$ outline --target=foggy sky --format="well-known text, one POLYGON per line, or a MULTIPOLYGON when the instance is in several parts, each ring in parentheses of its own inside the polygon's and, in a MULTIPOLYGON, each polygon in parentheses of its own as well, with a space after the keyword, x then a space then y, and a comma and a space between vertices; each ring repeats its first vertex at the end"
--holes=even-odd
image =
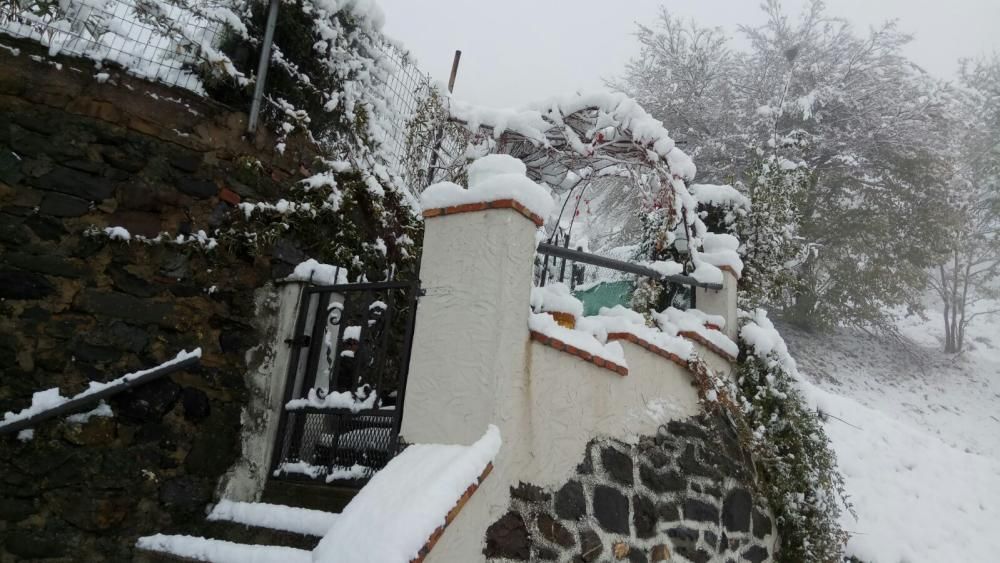
MULTIPOLYGON (((454 94, 465 101, 494 106, 516 106, 558 95, 604 87, 601 80, 619 75, 624 64, 639 51, 634 35, 635 22, 654 23, 661 3, 678 16, 695 19, 700 25, 719 26, 735 37, 737 24, 759 25, 765 18, 756 0, 378 0, 386 16, 385 32, 405 45, 414 54, 421 69, 446 82, 455 48, 464 51, 454 94)), ((828 13, 849 19, 860 33, 889 19, 898 19, 901 30, 916 36, 905 52, 915 62, 934 75, 951 80, 955 75, 958 59, 1000 51, 1000 0, 827 0, 828 13)), ((797 14, 806 0, 785 0, 786 11, 797 14)))

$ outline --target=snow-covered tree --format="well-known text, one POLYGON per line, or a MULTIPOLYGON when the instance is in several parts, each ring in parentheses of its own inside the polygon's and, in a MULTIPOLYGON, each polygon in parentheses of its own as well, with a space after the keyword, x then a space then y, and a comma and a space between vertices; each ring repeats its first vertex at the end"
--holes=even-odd
POLYGON ((957 93, 955 104, 958 119, 955 125, 954 147, 955 159, 947 200, 942 202, 948 213, 949 227, 942 241, 944 248, 937 266, 930 276, 930 285, 942 302, 946 352, 961 352, 964 345, 966 328, 977 317, 1000 313, 1000 216, 1000 57, 995 55, 992 59, 974 62, 964 61, 960 76, 961 90, 957 93))
MULTIPOLYGON (((918 306, 919 290, 932 257, 923 242, 937 237, 943 222, 932 202, 941 192, 948 162, 936 147, 944 131, 942 86, 905 59, 901 50, 909 39, 892 22, 861 36, 845 21, 827 16, 822 1, 813 0, 798 19, 787 17, 776 0, 765 2, 766 24, 740 28, 750 45, 744 53, 730 48, 722 31, 684 25, 664 11, 657 28, 639 27, 640 55, 628 68, 621 86, 672 127, 671 133, 699 163, 699 182, 733 183, 746 189, 757 184, 754 160, 761 159, 798 168, 808 181, 803 193, 774 191, 770 197, 787 197, 780 207, 797 209, 786 218, 795 223, 777 228, 801 237, 801 244, 813 250, 794 262, 798 282, 783 302, 770 303, 806 325, 821 326, 835 324, 884 325, 889 306, 918 306)), ((743 241, 754 239, 753 233, 738 233, 743 241)), ((783 255, 780 247, 763 254, 783 255)), ((759 288, 765 294, 775 294, 770 288, 759 288)), ((768 236, 757 240, 781 242, 768 236)))

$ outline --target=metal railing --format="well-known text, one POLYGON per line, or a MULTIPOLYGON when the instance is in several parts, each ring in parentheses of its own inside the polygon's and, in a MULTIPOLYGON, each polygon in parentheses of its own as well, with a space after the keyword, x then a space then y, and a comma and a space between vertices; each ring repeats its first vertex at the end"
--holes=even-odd
MULTIPOLYGON (((586 281, 617 283, 628 281, 633 275, 648 279, 663 286, 664 301, 661 305, 675 307, 681 309, 692 309, 696 307, 696 288, 715 290, 723 289, 722 284, 701 282, 691 276, 683 275, 666 275, 648 266, 573 249, 545 242, 538 244, 537 253, 540 259, 537 264, 536 280, 539 285, 543 286, 551 280, 569 284, 571 290, 581 291, 581 288, 588 288, 586 281), (611 270, 614 274, 610 276, 602 276, 588 275, 587 266, 597 269, 611 270)), ((627 306, 636 287, 635 283, 629 282, 630 289, 619 288, 615 297, 620 305, 627 306)), ((586 299, 578 294, 586 306, 586 299)))
POLYGON ((0 424, 0 434, 18 432, 25 429, 33 427, 49 419, 79 412, 106 399, 128 390, 197 365, 201 357, 193 356, 170 364, 155 368, 133 378, 127 378, 115 384, 81 397, 71 399, 64 403, 26 418, 7 424, 0 424))

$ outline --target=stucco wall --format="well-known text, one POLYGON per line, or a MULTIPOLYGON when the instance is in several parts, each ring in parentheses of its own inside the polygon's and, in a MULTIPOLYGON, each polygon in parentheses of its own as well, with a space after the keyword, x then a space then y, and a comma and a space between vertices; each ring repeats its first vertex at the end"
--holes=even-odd
MULTIPOLYGON (((685 368, 630 342, 622 342, 630 372, 626 377, 575 356, 530 339, 527 324, 536 228, 532 221, 511 208, 429 217, 425 223, 424 251, 420 275, 426 294, 421 299, 417 317, 401 435, 409 443, 472 443, 491 423, 499 426, 504 442, 491 473, 447 530, 428 557, 427 562, 484 561, 484 530, 510 510, 512 487, 521 481, 542 487, 556 487, 571 478, 594 437, 635 444, 640 436, 652 436, 667 422, 688 419, 701 413, 692 377, 685 368)), ((710 366, 729 372, 729 362, 701 347, 710 366)))

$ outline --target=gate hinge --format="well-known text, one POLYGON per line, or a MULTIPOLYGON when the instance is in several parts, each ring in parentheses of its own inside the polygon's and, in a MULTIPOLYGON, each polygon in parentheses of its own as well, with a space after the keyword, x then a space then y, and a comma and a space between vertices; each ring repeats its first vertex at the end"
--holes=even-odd
POLYGON ((285 340, 285 343, 288 344, 301 347, 308 347, 311 342, 311 335, 300 335, 295 337, 289 338, 285 340))

